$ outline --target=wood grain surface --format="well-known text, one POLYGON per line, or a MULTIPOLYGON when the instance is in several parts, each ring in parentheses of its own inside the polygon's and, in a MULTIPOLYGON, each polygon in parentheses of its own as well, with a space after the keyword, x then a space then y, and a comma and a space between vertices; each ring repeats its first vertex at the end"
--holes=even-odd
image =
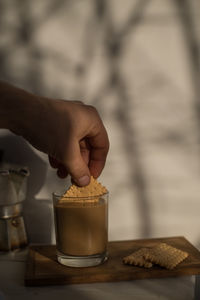
POLYGON ((56 255, 56 249, 55 245, 38 245, 30 246, 27 262, 25 277, 25 285, 30 286, 49 285, 53 285, 85 283, 102 282, 121 281, 137 279, 173 277, 187 275, 195 275, 200 274, 200 253, 188 240, 183 237, 170 237, 166 238, 150 239, 137 240, 108 242, 109 259, 103 264, 95 267, 81 268, 75 268, 63 266, 57 262, 56 255), (142 247, 151 247, 158 242, 164 242, 177 248, 188 252, 189 256, 173 270, 168 270, 158 266, 154 266, 150 269, 147 269, 140 267, 124 265, 122 261, 123 257, 142 247))

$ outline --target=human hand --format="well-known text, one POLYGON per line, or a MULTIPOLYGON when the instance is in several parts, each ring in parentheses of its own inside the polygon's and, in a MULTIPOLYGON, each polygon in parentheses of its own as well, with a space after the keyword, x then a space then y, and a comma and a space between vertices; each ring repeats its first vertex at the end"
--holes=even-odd
POLYGON ((0 128, 4 128, 9 129, 16 134, 22 136, 32 144, 37 149, 49 155, 50 164, 57 169, 58 176, 65 177, 69 173, 74 181, 81 186, 87 185, 90 180, 90 174, 97 178, 100 174, 105 164, 109 146, 109 142, 107 133, 99 115, 95 108, 77 101, 53 100, 37 96, 19 88, 13 86, 7 83, 0 81, 0 128))
POLYGON ((89 184, 91 174, 96 178, 99 176, 105 164, 106 159, 109 147, 109 142, 106 130, 98 113, 95 108, 77 101, 52 100, 41 98, 38 105, 29 114, 28 123, 24 128, 23 136, 35 147, 39 150, 48 154, 51 166, 58 169, 57 174, 63 178, 70 174, 72 178, 78 185, 83 186, 89 184))

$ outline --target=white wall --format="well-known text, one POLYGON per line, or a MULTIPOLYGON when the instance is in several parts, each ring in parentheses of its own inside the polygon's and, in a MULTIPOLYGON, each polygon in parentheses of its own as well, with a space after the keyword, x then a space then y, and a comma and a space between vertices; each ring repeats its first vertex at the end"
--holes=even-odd
MULTIPOLYGON (((195 60, 190 51, 188 36, 180 15, 181 10, 171 1, 138 1, 116 1, 105 1, 106 7, 95 10, 95 1, 82 1, 57 2, 49 1, 27 1, 27 7, 14 6, 11 1, 4 1, 4 28, 1 32, 0 51, 1 66, 0 77, 39 94, 51 97, 67 99, 79 99, 97 107, 103 119, 109 134, 111 145, 106 167, 100 179, 110 192, 109 221, 109 240, 161 236, 183 235, 200 248, 200 220, 199 216, 200 206, 200 141, 199 137, 200 117, 195 107, 200 99, 197 84, 195 60), (25 26, 26 32, 21 31, 25 26)), ((0 147, 7 147, 6 158, 29 165, 31 172, 28 196, 25 207, 27 225, 31 241, 46 242, 54 240, 51 229, 52 212, 51 207, 51 192, 55 189, 67 186, 68 182, 57 178, 54 171, 48 166, 46 156, 33 149, 21 139, 9 135, 9 141, 7 137, 0 138, 0 147)), ((196 22, 198 9, 196 9, 192 19, 196 22)), ((196 23, 195 31, 200 32, 196 23)), ((198 6, 198 1, 191 2, 198 6)))

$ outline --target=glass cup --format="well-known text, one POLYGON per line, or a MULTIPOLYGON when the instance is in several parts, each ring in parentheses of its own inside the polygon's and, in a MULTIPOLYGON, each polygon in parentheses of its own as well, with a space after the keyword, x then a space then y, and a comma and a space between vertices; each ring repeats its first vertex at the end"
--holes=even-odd
POLYGON ((86 197, 65 197, 56 193, 53 194, 54 214, 56 238, 57 258, 58 262, 64 265, 72 267, 84 267, 95 266, 100 264, 107 260, 108 256, 107 250, 108 236, 108 193, 101 195, 86 197))

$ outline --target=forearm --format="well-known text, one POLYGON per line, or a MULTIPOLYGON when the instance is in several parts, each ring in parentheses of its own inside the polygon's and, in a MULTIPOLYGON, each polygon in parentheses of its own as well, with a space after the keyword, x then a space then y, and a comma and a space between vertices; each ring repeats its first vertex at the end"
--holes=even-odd
POLYGON ((22 89, 15 87, 7 83, 0 81, 0 128, 8 129, 17 133, 21 135, 25 129, 28 125, 29 113, 30 112, 34 113, 34 107, 38 104, 38 100, 37 96, 27 92, 22 89))

